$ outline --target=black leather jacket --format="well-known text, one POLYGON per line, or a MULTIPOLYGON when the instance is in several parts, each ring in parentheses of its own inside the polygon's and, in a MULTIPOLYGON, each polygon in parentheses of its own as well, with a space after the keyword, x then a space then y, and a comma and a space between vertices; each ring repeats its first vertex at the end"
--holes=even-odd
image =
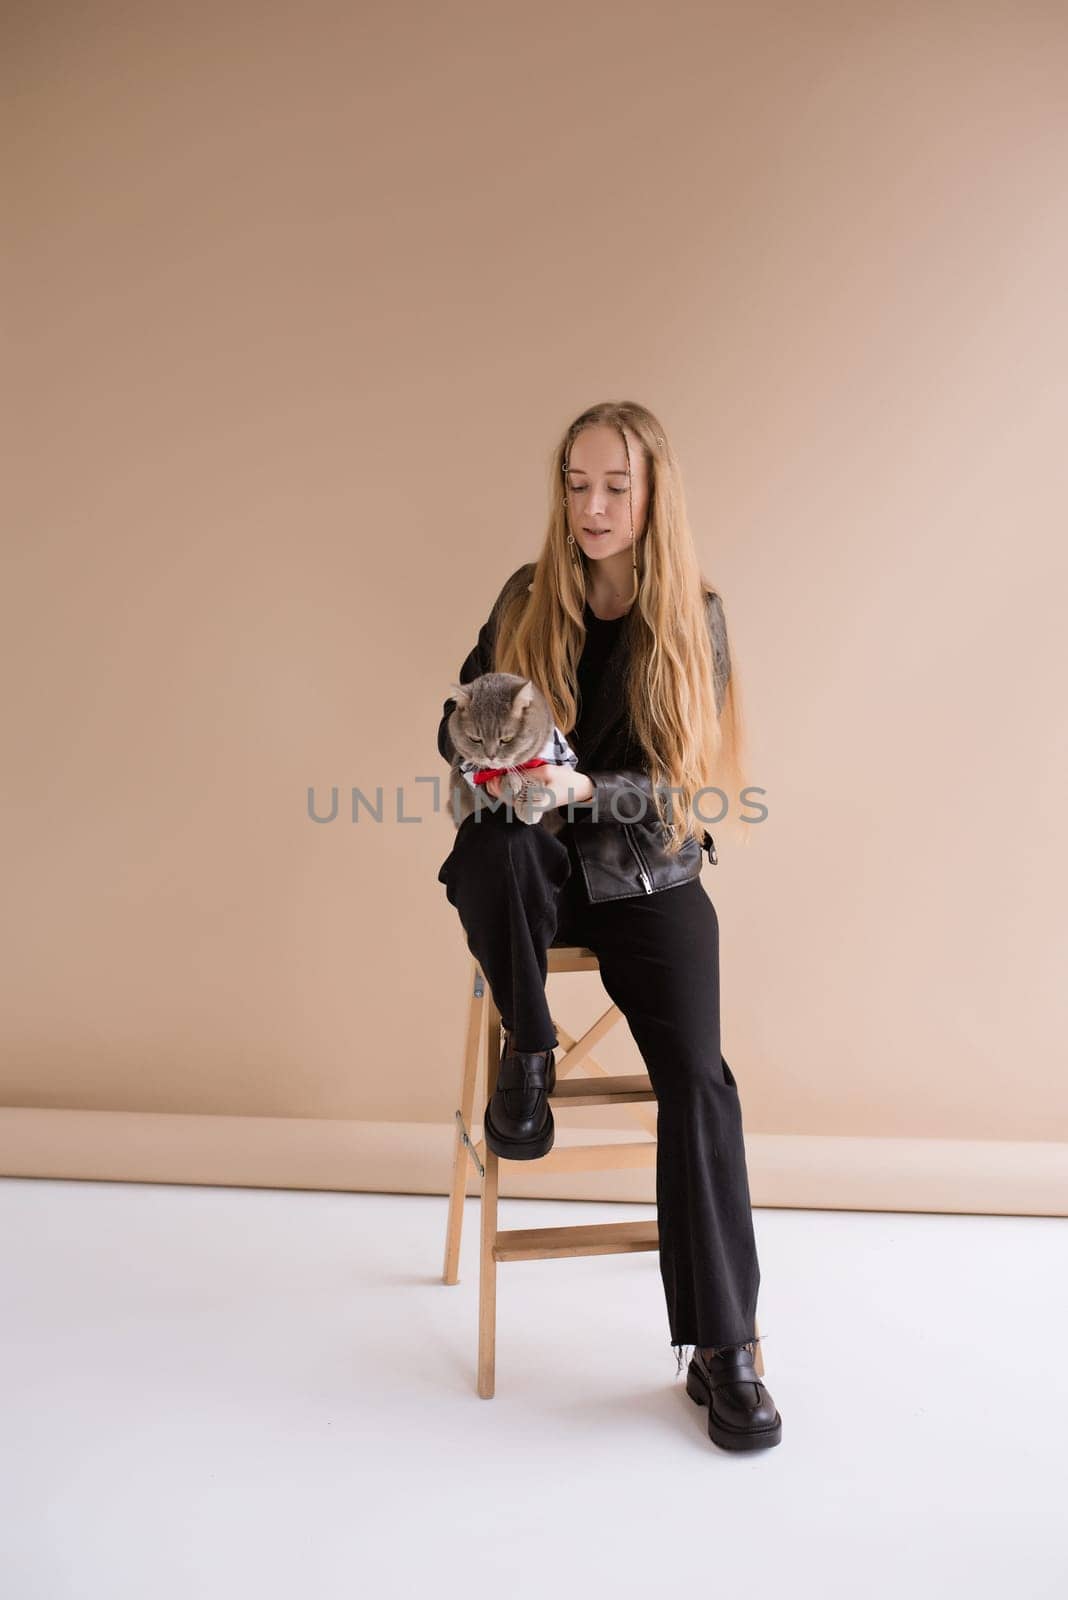
MULTIPOLYGON (((664 848, 664 829, 657 816, 644 751, 629 735, 624 696, 625 630, 620 629, 583 717, 585 747, 579 753, 579 770, 588 774, 595 788, 591 801, 562 808, 582 871, 589 901, 603 901, 656 892, 699 877, 703 848, 714 865, 717 861, 714 841, 706 829, 702 842, 690 836, 674 858, 664 848)), ((493 669, 495 630, 502 607, 515 588, 530 588, 536 565, 528 562, 509 577, 499 594, 474 646, 462 665, 456 681, 464 684, 493 669)), ((708 611, 716 668, 717 708, 721 706, 731 666, 723 609, 718 594, 708 594, 708 611)), ((456 701, 445 700, 437 738, 439 754, 450 764, 457 757, 446 727, 456 701)))

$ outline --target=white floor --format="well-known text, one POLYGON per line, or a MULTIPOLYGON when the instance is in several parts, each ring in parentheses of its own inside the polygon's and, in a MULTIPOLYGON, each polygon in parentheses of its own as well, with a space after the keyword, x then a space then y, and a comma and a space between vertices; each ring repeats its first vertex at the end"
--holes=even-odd
MULTIPOLYGON (((480 1401, 474 1389, 477 1295, 477 1201, 468 1201, 460 1285, 441 1284, 444 1198, 0 1179, 0 1281, 3 1285, 0 1440, 0 1591, 6 1600, 331 1600, 361 1596, 537 1596, 695 1595, 895 1597, 1034 1599, 1067 1595, 1065 1430, 1068 1419, 1068 1223, 1049 1219, 757 1210, 766 1380, 784 1418, 781 1446, 741 1456, 717 1449, 675 1372, 656 1254, 501 1265, 496 1397, 480 1401)), ((652 1208, 506 1200, 506 1227, 655 1215, 652 1208)))

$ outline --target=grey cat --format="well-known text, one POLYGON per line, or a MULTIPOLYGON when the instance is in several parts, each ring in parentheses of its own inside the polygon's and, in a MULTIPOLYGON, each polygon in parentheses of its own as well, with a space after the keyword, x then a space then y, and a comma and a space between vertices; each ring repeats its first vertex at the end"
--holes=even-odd
POLYGON ((561 809, 554 807, 539 812, 525 792, 539 781, 537 767, 528 772, 506 771, 498 803, 488 792, 477 796, 463 773, 462 766, 513 768, 539 754, 553 735, 554 716, 542 692, 528 679, 509 673, 489 672, 466 684, 450 683, 448 696, 457 702, 446 726, 458 756, 452 761, 449 784, 449 806, 456 828, 477 809, 510 803, 516 817, 528 824, 537 823, 556 834, 566 821, 561 809))

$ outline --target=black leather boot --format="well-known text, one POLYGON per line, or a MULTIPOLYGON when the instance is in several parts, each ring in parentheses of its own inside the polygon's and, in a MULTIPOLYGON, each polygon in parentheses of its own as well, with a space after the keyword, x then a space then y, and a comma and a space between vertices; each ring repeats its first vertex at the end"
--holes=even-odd
POLYGON ((553 1050, 523 1052, 514 1050, 511 1035, 506 1030, 496 1089, 487 1106, 484 1118, 484 1135, 487 1147, 499 1157, 518 1160, 535 1159, 548 1153, 554 1144, 555 1126, 548 1098, 556 1086, 555 1054, 553 1050))
POLYGON ((727 1449, 746 1450, 777 1445, 781 1439, 781 1417, 770 1394, 756 1374, 752 1346, 744 1345, 721 1350, 706 1360, 696 1346, 687 1371, 686 1391, 696 1403, 709 1406, 708 1433, 713 1442, 727 1449))

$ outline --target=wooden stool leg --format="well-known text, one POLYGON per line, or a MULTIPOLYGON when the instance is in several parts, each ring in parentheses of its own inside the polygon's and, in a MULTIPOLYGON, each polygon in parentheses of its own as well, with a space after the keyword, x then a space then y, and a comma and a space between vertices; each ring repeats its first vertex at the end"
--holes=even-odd
POLYGON ((472 971, 472 990, 469 1006, 459 1108, 455 1123, 455 1140, 443 1272, 443 1281, 447 1284, 457 1284, 469 1160, 465 1134, 470 1138, 487 986, 476 959, 472 971))
MULTIPOLYGON (((484 1175, 482 1185, 481 1212, 478 1375, 478 1395, 483 1398, 492 1398, 495 1391, 495 1356, 497 1263, 494 1251, 498 1228, 498 1193, 499 1159, 483 1140, 484 1175)), ((484 1045, 486 1069, 485 1076, 487 1106, 496 1088, 501 1044, 501 1015, 487 986, 486 1004, 487 1026, 484 1045)))
MULTIPOLYGON (((755 1346, 755 1357, 753 1365, 755 1371, 758 1377, 763 1377, 765 1369, 762 1352, 762 1346, 758 1341, 755 1346)), ((754 1332, 759 1340, 760 1330, 759 1320, 754 1317, 754 1332)))

